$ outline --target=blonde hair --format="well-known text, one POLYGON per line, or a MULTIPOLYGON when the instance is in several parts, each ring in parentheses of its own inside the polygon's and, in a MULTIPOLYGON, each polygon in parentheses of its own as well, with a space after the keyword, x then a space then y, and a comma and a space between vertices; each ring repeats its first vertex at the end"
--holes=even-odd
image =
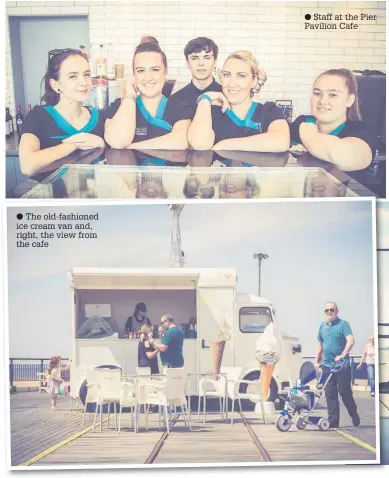
POLYGON ((267 75, 265 71, 260 67, 258 62, 254 55, 248 50, 238 50, 233 52, 227 57, 226 61, 232 58, 241 60, 248 64, 251 70, 253 76, 257 81, 256 85, 251 89, 250 96, 254 96, 254 94, 259 93, 262 87, 265 83, 267 79, 267 75))
POLYGON ((141 333, 147 334, 148 333, 151 331, 151 326, 148 324, 143 324, 140 329, 141 333))
POLYGON ((164 321, 169 321, 171 323, 173 322, 173 318, 170 314, 166 314, 161 317, 161 323, 166 322, 164 321))

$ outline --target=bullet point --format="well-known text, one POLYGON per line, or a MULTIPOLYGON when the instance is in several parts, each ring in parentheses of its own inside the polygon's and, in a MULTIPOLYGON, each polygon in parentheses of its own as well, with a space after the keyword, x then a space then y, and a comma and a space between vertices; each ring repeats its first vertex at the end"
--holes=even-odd
POLYGON ((23 218, 23 214, 19 213, 20 214, 16 214, 18 215, 16 216, 18 220, 24 219, 23 218))
POLYGON ((311 15, 310 14, 306 14, 305 17, 306 20, 310 20, 311 19, 311 15))

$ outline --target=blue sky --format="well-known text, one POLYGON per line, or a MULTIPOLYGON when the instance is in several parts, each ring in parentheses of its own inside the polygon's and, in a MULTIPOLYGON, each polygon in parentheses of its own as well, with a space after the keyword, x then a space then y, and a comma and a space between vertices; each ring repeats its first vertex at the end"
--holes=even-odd
MULTIPOLYGON (((255 252, 266 252, 270 258, 262 262, 262 278, 261 295, 272 301, 282 331, 300 336, 304 355, 313 355, 319 323, 324 319, 324 301, 333 300, 339 304, 340 316, 350 322, 356 339, 355 353, 360 353, 373 329, 373 256, 371 203, 366 201, 316 202, 301 202, 198 204, 186 205, 181 215, 182 246, 186 256, 186 267, 234 267, 237 271, 239 292, 257 293, 258 264, 252 257, 255 252)), ((8 267, 9 281, 10 355, 14 357, 41 357, 59 353, 67 357, 71 350, 71 294, 66 274, 73 267, 167 267, 169 260, 171 229, 171 214, 166 205, 112 205, 108 206, 77 206, 55 207, 55 212, 90 214, 98 212, 101 220, 93 226, 100 238, 96 240, 53 241, 48 249, 16 249, 15 241, 16 213, 28 211, 41 214, 53 211, 52 207, 8 208, 8 267)), ((380 207, 382 215, 386 220, 381 233, 389 248, 389 207, 380 207)))

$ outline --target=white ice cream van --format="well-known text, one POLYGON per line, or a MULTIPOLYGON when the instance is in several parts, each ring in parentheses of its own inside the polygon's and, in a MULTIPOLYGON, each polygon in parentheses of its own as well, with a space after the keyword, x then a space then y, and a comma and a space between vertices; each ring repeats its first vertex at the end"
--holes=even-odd
MULTIPOLYGON (((160 325, 161 316, 168 313, 172 315, 177 326, 183 329, 188 337, 194 334, 187 334, 189 322, 196 323, 195 338, 185 338, 183 350, 186 372, 191 373, 207 373, 213 371, 212 342, 225 341, 221 366, 242 367, 241 379, 257 381, 260 373, 258 363, 255 357, 256 343, 267 324, 275 320, 271 302, 257 296, 236 293, 236 271, 232 269, 208 268, 197 269, 179 268, 124 269, 118 268, 74 268, 68 273, 71 283, 73 312, 72 316, 73 358, 71 373, 71 396, 83 398, 85 389, 86 370, 97 366, 110 365, 120 366, 125 375, 135 375, 138 353, 138 339, 121 339, 127 318, 132 315, 137 303, 144 302, 152 325, 160 325), (98 333, 91 338, 77 338, 88 318, 98 316, 114 334, 98 338, 98 333)), ((270 400, 274 400, 286 390, 297 378, 302 361, 301 348, 297 337, 282 334, 282 357, 276 366, 271 385, 270 400)))

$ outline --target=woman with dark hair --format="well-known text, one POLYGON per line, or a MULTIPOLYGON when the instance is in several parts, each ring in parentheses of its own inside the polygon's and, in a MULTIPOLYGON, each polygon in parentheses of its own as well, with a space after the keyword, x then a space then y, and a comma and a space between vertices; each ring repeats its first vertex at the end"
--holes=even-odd
POLYGON ((376 139, 361 119, 359 111, 357 84, 355 77, 349 69, 332 69, 320 74, 314 82, 311 100, 311 107, 312 115, 301 115, 290 125, 291 139, 290 153, 302 153, 307 152, 320 159, 333 164, 340 169, 346 171, 355 171, 367 168, 376 154, 376 139))
POLYGON ((123 335, 127 337, 133 334, 138 335, 140 334, 140 330, 142 325, 146 324, 151 326, 150 320, 147 316, 147 309, 146 304, 142 302, 137 304, 134 311, 133 315, 128 318, 125 325, 125 329, 123 335))
POLYGON ((133 80, 126 83, 123 97, 116 100, 109 108, 107 114, 108 118, 105 127, 105 138, 112 148, 157 149, 183 150, 188 148, 187 131, 194 112, 191 107, 176 100, 171 96, 168 100, 162 93, 168 71, 166 56, 157 42, 154 40, 141 43, 135 50, 133 61, 133 80))
POLYGON ((19 147, 20 163, 22 172, 31 176, 44 167, 59 159, 66 157, 77 149, 83 150, 104 147, 104 118, 97 108, 84 107, 83 103, 87 101, 92 84, 90 68, 87 58, 81 51, 72 49, 64 49, 49 51, 48 67, 42 82, 44 86, 44 93, 40 103, 44 106, 35 106, 27 116, 24 123, 19 147))

